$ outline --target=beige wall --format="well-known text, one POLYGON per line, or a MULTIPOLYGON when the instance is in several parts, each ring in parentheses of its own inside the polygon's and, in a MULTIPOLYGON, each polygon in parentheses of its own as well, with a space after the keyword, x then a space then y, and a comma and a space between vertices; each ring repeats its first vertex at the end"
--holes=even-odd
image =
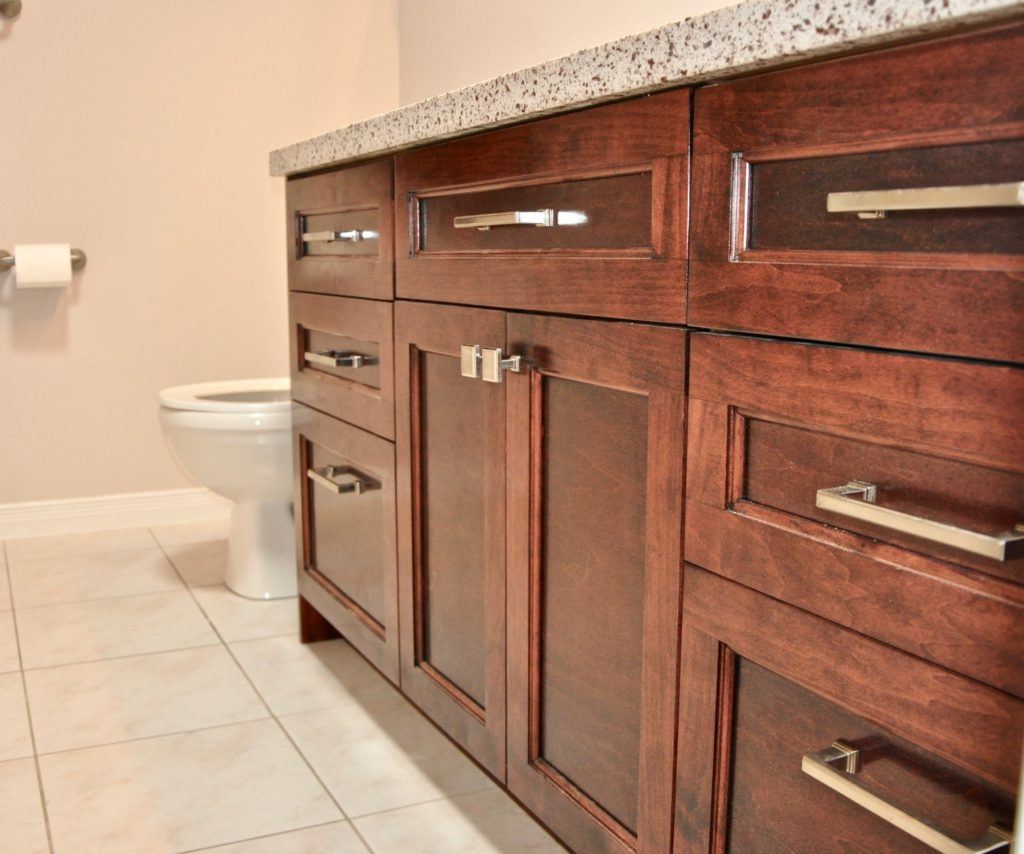
POLYGON ((515 0, 511 2, 481 2, 477 0, 400 0, 400 101, 406 104, 589 47, 732 4, 738 0, 515 0))
POLYGON ((185 4, 156 0, 26 0, 21 18, 0 30, 0 249, 31 242, 69 242, 87 251, 90 263, 69 292, 13 292, 12 276, 0 274, 0 503, 172 488, 188 485, 164 449, 156 414, 158 389, 178 383, 283 374, 287 370, 283 182, 267 176, 268 150, 394 107, 398 98, 397 3, 350 0, 217 0, 185 4))

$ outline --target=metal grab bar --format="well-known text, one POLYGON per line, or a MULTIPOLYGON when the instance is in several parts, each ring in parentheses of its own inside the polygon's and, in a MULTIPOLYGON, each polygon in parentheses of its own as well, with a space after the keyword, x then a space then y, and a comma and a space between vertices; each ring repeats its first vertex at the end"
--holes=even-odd
POLYGON ((827 210, 831 213, 856 212, 860 218, 868 219, 884 218, 887 211, 904 210, 929 210, 995 207, 1024 207, 1024 181, 1006 183, 864 191, 836 192, 827 194, 827 210))
POLYGON ((304 352, 303 357, 306 362, 331 367, 339 367, 357 369, 376 363, 378 359, 364 354, 331 350, 313 352, 309 351, 304 352))
POLYGON ((330 465, 318 469, 308 468, 306 473, 308 479, 337 495, 352 493, 359 494, 381 488, 381 482, 350 466, 344 465, 330 465), (353 480, 338 483, 334 478, 341 476, 350 476, 353 480))
POLYGON ((942 854, 991 854, 1009 851, 1013 838, 1012 832, 999 826, 992 826, 980 839, 962 842, 949 836, 931 822, 908 813, 865 788, 854 776, 858 772, 860 751, 842 740, 836 740, 829 748, 802 756, 801 770, 830 789, 942 854))
POLYGON ((380 236, 377 231, 353 229, 345 231, 330 231, 306 232, 302 233, 301 238, 304 243, 357 242, 376 239, 380 236))
POLYGON ((851 481, 841 486, 819 489, 816 493, 816 507, 902 533, 908 534, 995 560, 1004 561, 1024 556, 1024 525, 1018 524, 1015 530, 995 535, 989 535, 876 505, 877 487, 873 484, 857 481, 851 481))

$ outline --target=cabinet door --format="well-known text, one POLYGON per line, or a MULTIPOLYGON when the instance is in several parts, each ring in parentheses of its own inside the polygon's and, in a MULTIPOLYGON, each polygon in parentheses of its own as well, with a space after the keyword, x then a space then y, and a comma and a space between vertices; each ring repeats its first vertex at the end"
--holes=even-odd
POLYGON ((1018 697, 965 677, 705 571, 687 565, 677 797, 676 852, 845 852, 1010 851, 1001 835, 1012 825, 1024 727, 1024 703, 1018 697), (852 763, 844 760, 847 749, 858 751, 852 763))
POLYGON ((505 341, 505 320, 501 312, 403 302, 396 304, 397 451, 398 463, 401 647, 402 690, 443 730, 500 780, 505 776, 505 529, 504 520, 505 407, 503 386, 461 376, 460 345, 501 348, 505 341))
POLYGON ((508 391, 509 788, 575 851, 666 851, 670 848, 680 587, 684 436, 685 332, 674 328, 510 314, 508 318, 509 353, 523 357, 522 371, 504 375, 508 391))
MULTIPOLYGON (((304 600, 392 681, 398 682, 398 622, 395 541, 395 457, 392 443, 295 402, 293 409, 295 496, 300 595, 304 600)), ((309 629, 318 622, 308 608, 303 611, 303 631, 308 640, 314 638, 309 629)))

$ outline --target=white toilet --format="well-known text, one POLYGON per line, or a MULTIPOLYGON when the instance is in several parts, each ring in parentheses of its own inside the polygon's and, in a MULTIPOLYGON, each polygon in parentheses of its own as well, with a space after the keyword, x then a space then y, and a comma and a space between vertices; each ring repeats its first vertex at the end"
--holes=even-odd
POLYGON ((173 456, 183 468, 206 488, 233 500, 226 585, 237 594, 258 600, 294 596, 297 591, 292 504, 291 417, 290 385, 287 378, 217 382, 173 387, 160 391, 160 421, 173 456))

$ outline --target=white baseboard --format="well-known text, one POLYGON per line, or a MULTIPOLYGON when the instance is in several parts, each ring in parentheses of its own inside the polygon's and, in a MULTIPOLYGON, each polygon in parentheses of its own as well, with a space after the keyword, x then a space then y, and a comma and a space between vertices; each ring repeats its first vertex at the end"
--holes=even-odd
POLYGON ((59 500, 0 504, 0 540, 14 538, 186 522, 228 517, 231 505, 230 501, 203 488, 184 489, 118 494, 59 500))

